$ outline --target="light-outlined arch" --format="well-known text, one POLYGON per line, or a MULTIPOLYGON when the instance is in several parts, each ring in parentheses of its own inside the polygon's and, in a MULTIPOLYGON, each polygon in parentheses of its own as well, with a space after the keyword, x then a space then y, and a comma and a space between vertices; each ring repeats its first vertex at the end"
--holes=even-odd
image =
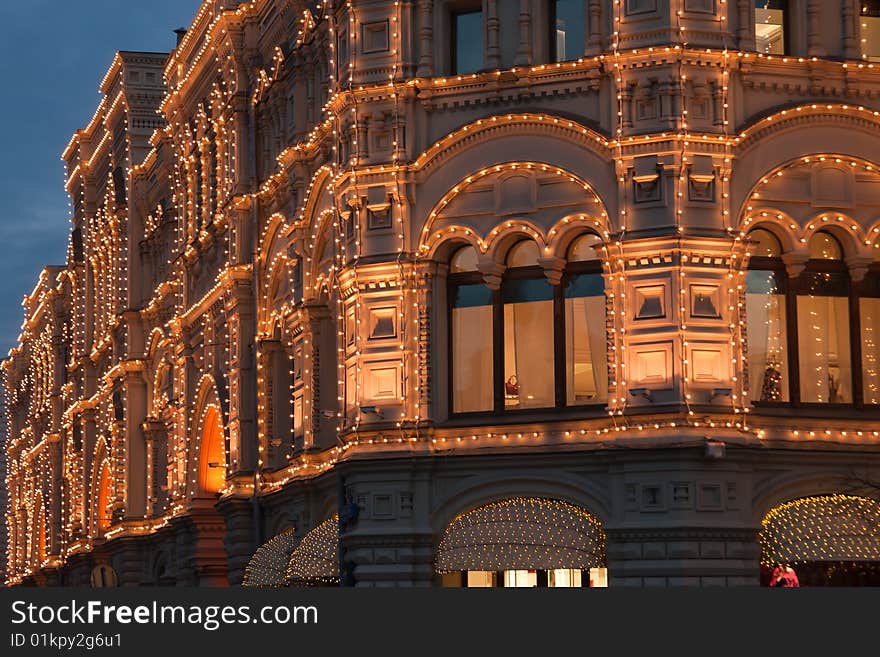
POLYGON ((444 529, 435 549, 435 570, 439 573, 462 571, 539 570, 570 569, 583 570, 605 566, 605 534, 598 518, 584 508, 557 499, 541 497, 510 497, 485 503, 456 516, 444 529))
POLYGON ((205 374, 201 379, 196 398, 194 421, 190 429, 190 495, 195 496, 212 496, 220 492, 225 484, 226 471, 229 463, 226 430, 227 424, 215 380, 211 375, 205 374))
POLYGON ((413 164, 414 180, 419 188, 412 214, 415 219, 411 228, 413 237, 421 246, 433 228, 430 224, 448 199, 448 195, 463 183, 469 184, 490 172, 501 172, 498 168, 528 164, 521 160, 521 153, 553 153, 552 161, 531 162, 537 166, 562 171, 580 181, 589 181, 588 191, 600 199, 599 204, 607 217, 612 219, 617 215, 618 186, 610 142, 598 132, 565 117, 539 114, 506 114, 483 118, 461 127, 445 136, 418 156, 413 164), (460 171, 469 173, 462 179, 460 171))
POLYGON ((806 252, 809 239, 814 232, 824 230, 834 235, 842 244, 845 257, 867 257, 871 255, 872 236, 873 228, 878 228, 875 235, 880 238, 880 227, 874 218, 880 207, 871 210, 878 203, 871 203, 865 206, 860 204, 855 189, 849 192, 850 201, 841 203, 841 207, 835 207, 833 202, 822 201, 826 209, 809 206, 810 212, 801 212, 797 218, 780 206, 790 206, 793 213, 797 208, 788 201, 781 201, 779 188, 774 192, 772 186, 782 177, 789 174, 804 176, 808 174, 807 168, 818 166, 822 169, 832 166, 864 176, 873 176, 880 182, 880 167, 869 160, 836 152, 829 152, 798 156, 787 160, 780 160, 754 180, 742 205, 735 228, 740 237, 760 223, 771 229, 783 244, 785 251, 806 252), (857 215, 870 213, 871 218, 857 215), (769 198, 765 189, 770 186, 769 198))
POLYGON ((560 167, 540 162, 516 161, 488 166, 455 182, 427 213, 427 218, 420 231, 418 248, 420 256, 437 259, 437 251, 446 239, 458 239, 472 243, 483 255, 488 254, 492 257, 510 246, 509 242, 521 239, 524 234, 538 242, 542 252, 548 255, 556 250, 555 245, 557 240, 564 239, 573 230, 594 231, 606 242, 610 239, 611 227, 608 210, 602 200, 589 183, 580 177, 560 167), (563 182, 572 184, 583 192, 582 208, 566 213, 548 226, 542 227, 521 213, 514 212, 484 226, 467 226, 454 219, 448 221, 444 216, 444 212, 457 197, 466 192, 473 186, 484 184, 498 174, 517 170, 526 172, 530 175, 558 177, 563 182))

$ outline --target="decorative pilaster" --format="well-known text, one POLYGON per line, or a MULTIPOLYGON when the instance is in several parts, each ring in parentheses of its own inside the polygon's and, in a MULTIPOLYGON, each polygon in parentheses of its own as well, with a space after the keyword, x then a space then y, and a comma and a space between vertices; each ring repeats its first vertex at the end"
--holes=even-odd
POLYGON ((514 62, 518 66, 530 66, 532 62, 531 20, 531 5, 530 0, 520 0, 519 23, 519 43, 514 62))
POLYGON ((809 0, 807 6, 807 20, 808 26, 807 43, 808 55, 812 57, 821 57, 825 55, 825 51, 821 44, 821 6, 819 0, 809 0))
POLYGON ((500 68, 500 45, 499 41, 500 25, 500 21, 498 15, 498 0, 488 0, 487 7, 486 31, 487 37, 486 64, 489 69, 495 69, 500 68))
POLYGON ((434 73, 433 50, 433 0, 419 0, 418 8, 419 18, 420 56, 419 64, 416 75, 420 77, 431 77, 434 73))

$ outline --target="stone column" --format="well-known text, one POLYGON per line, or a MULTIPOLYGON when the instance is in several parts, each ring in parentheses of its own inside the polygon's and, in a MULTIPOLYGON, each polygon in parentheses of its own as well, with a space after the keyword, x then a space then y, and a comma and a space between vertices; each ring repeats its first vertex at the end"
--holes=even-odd
POLYGON ((224 538, 224 544, 228 559, 228 583, 232 586, 239 586, 243 579, 248 562, 258 547, 256 540, 254 524, 254 506, 252 500, 243 498, 226 498, 217 504, 218 511, 224 516, 226 524, 226 530, 224 538))

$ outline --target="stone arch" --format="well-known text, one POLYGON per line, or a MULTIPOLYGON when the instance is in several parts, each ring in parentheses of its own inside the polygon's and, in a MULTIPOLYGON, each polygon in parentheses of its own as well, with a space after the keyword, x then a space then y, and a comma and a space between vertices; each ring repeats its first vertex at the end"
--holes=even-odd
POLYGON ((414 163, 415 181, 419 188, 412 214, 415 219, 411 232, 422 244, 424 235, 432 231, 431 223, 452 190, 456 194, 458 186, 479 180, 487 172, 512 165, 545 167, 549 170, 560 170, 580 181, 589 181, 588 190, 599 199, 600 210, 594 209, 597 215, 604 211, 606 221, 617 214, 617 184, 612 155, 606 139, 590 129, 564 118, 537 114, 509 114, 481 119, 449 134, 423 152, 414 163), (522 153, 553 153, 552 161, 524 162, 520 160, 522 153), (460 172, 469 173, 463 179, 460 172))
POLYGON ((846 492, 851 483, 851 477, 839 471, 828 469, 816 471, 810 473, 782 474, 765 481, 755 487, 752 505, 752 519, 755 526, 759 526, 762 519, 773 508, 792 500, 810 496, 823 495, 832 495, 846 492))
POLYGON ((741 231, 744 238, 753 230, 758 228, 770 231, 779 241, 782 247, 783 253, 799 250, 801 246, 801 231, 795 220, 784 212, 772 207, 760 207, 749 212, 743 216, 741 223, 741 231))
POLYGON ((857 255, 864 250, 865 238, 863 229, 851 218, 843 213, 835 212, 831 213, 821 213, 816 215, 803 227, 801 241, 806 249, 810 239, 816 232, 824 231, 835 237, 842 247, 844 257, 857 255))
POLYGON ((754 180, 763 180, 782 165, 804 159, 804 142, 808 143, 814 154, 847 159, 853 158, 869 163, 876 157, 878 128, 880 124, 880 112, 858 106, 822 103, 807 103, 799 106, 784 108, 774 113, 757 118, 741 130, 734 144, 735 170, 761 172, 756 178, 735 175, 731 178, 730 207, 737 210, 745 208, 756 186, 754 180))
POLYGON ((468 481, 449 490, 447 496, 431 511, 430 524, 435 536, 439 536, 452 519, 468 511, 493 501, 513 497, 529 497, 555 499, 584 509, 594 515, 604 525, 610 517, 610 508, 603 499, 605 497, 599 487, 582 479, 563 474, 552 477, 524 476, 501 476, 476 482, 468 481))
POLYGON ((538 242, 542 250, 569 224, 579 224, 596 232, 606 241, 610 238, 611 224, 605 204, 585 179, 562 167, 538 162, 512 161, 483 167, 462 179, 455 181, 432 207, 426 210, 426 219, 419 232, 419 251, 422 256, 433 257, 443 241, 452 237, 458 237, 474 244, 482 254, 491 251, 493 243, 506 243, 510 233, 526 233, 538 242), (502 206, 500 187, 512 172, 530 176, 535 187, 534 202, 530 208, 502 206))

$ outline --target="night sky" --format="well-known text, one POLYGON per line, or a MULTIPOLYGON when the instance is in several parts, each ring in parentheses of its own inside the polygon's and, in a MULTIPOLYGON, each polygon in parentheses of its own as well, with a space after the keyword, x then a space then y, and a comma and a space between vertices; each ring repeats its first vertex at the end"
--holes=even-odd
POLYGON ((64 189, 64 167, 60 155, 75 130, 88 124, 100 100, 98 86, 117 50, 169 51, 176 44, 175 27, 189 27, 201 0, 1 0, 0 23, 4 28, 0 46, 0 79, 4 97, 0 107, 3 137, 0 153, 0 192, 3 200, 0 210, 0 358, 4 358, 17 340, 23 318, 21 298, 32 290, 44 264, 64 264, 69 228, 68 197, 64 189))

